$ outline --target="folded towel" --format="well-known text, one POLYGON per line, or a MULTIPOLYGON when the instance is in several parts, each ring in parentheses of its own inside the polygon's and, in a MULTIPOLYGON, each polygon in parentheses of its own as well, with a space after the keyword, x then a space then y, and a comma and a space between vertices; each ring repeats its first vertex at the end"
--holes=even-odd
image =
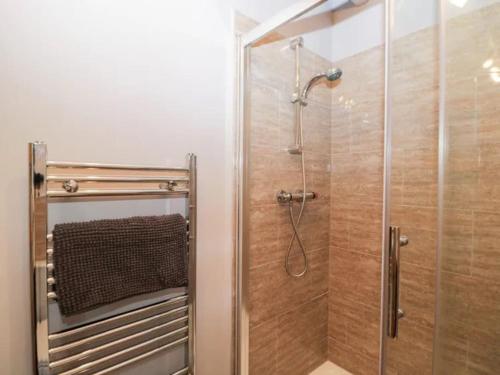
POLYGON ((132 296, 156 291, 168 288, 186 286, 188 281, 187 270, 187 251, 186 220, 179 214, 172 215, 133 217, 129 218, 60 224, 55 225, 53 233, 54 249, 54 270, 59 307, 63 315, 71 315, 132 296))

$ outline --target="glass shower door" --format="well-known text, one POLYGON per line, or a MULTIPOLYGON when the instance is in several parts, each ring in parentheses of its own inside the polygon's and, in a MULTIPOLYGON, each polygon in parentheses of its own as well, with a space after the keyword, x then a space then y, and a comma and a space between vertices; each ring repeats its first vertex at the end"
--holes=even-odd
POLYGON ((478 1, 470 0, 458 8, 456 1, 444 2, 441 19, 442 27, 443 49, 441 53, 443 60, 442 92, 443 116, 443 141, 441 194, 442 214, 438 270, 439 274, 434 366, 434 374, 478 374, 489 375, 498 374, 500 367, 500 161, 500 1, 478 1))
POLYGON ((383 374, 432 374, 436 265, 436 247, 438 235, 438 201, 437 197, 438 167, 439 112, 438 108, 439 84, 437 10, 437 2, 422 2, 394 0, 389 2, 388 59, 387 74, 388 80, 387 95, 385 225, 386 244, 385 249, 385 312, 382 336, 384 341, 383 360, 383 374), (388 252, 392 241, 393 256, 388 252), (399 257, 394 257, 399 249, 399 257))
POLYGON ((389 9, 388 62, 386 185, 385 312, 383 333, 383 373, 404 375, 415 374, 475 374, 496 375, 500 366, 500 175, 498 171, 500 163, 500 1, 450 0, 419 2, 391 0, 389 9))

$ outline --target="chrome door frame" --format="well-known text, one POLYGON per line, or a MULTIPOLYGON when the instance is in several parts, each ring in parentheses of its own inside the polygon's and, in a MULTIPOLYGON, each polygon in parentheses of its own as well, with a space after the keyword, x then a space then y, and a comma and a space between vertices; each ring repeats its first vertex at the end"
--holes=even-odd
POLYGON ((392 127, 391 116, 392 112, 391 93, 392 85, 390 71, 390 63, 392 56, 391 40, 393 21, 393 2, 396 0, 384 0, 385 11, 384 40, 385 45, 384 56, 384 165, 383 172, 384 176, 383 191, 383 213, 382 236, 382 257, 381 290, 380 329, 379 370, 379 374, 384 374, 385 364, 386 333, 388 328, 389 311, 388 307, 389 301, 388 287, 389 283, 390 237, 391 178, 392 162, 392 127))
MULTIPOLYGON (((391 232, 390 210, 391 206, 391 191, 392 147, 392 79, 391 74, 392 46, 394 30, 395 0, 385 0, 385 95, 384 122, 384 199, 383 218, 382 287, 380 336, 381 340, 380 353, 380 366, 379 373, 384 375, 386 352, 386 341, 391 339, 388 334, 388 329, 390 316, 389 285, 389 272, 391 232)), ((440 285, 440 257, 442 237, 443 203, 443 188, 446 148, 445 113, 445 67, 446 63, 445 42, 445 18, 446 0, 438 0, 438 4, 439 59, 439 90, 438 149, 438 211, 437 224, 438 236, 436 244, 436 288, 440 285)), ((436 289, 435 304, 435 323, 439 320, 439 290, 436 289)), ((437 329, 435 324, 433 342, 433 374, 436 355, 435 340, 437 329)))

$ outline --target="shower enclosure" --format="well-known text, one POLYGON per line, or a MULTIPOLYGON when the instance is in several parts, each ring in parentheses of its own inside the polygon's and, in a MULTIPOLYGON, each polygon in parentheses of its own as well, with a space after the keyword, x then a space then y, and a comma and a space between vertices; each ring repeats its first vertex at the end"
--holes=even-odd
POLYGON ((475 374, 494 375, 500 367, 500 158, 500 0, 353 1, 303 0, 261 23, 240 14, 235 20, 239 35, 239 146, 237 294, 235 372, 244 375, 307 374, 312 373, 335 374, 339 367, 353 374, 475 374))

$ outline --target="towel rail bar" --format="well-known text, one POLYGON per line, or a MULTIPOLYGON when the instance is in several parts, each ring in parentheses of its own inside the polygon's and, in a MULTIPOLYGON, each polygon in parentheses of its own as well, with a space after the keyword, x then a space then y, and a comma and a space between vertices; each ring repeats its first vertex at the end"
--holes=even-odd
POLYGON ((138 195, 142 196, 146 195, 155 196, 157 195, 168 196, 185 197, 189 195, 189 190, 178 190, 172 191, 164 189, 125 189, 121 190, 115 189, 90 189, 86 190, 79 190, 75 192, 68 192, 61 190, 51 190, 47 191, 47 198, 60 198, 83 197, 90 197, 94 196, 98 197, 113 196, 133 196, 138 195))
POLYGON ((157 171, 170 171, 189 172, 189 169, 185 168, 154 166, 129 165, 123 164, 111 164, 101 163, 79 162, 52 161, 51 161, 46 162, 47 167, 62 168, 75 168, 98 169, 105 169, 128 170, 134 170, 157 171))
POLYGON ((189 372, 189 368, 186 367, 181 370, 177 371, 170 375, 187 375, 189 372))
POLYGON ((167 301, 122 314, 100 321, 66 331, 49 335, 48 340, 49 338, 50 347, 60 346, 64 344, 105 332, 123 325, 127 324, 173 309, 184 306, 188 299, 188 295, 184 295, 167 300, 167 301))
POLYGON ((159 337, 121 351, 85 364, 71 370, 60 373, 60 375, 94 374, 103 374, 108 373, 112 370, 125 366, 127 364, 135 362, 145 357, 144 355, 149 354, 149 356, 162 350, 171 348, 189 341, 187 337, 183 337, 173 342, 162 343, 162 345, 154 348, 153 344, 160 342, 163 337, 159 337), (143 349, 144 353, 140 353, 141 349, 143 349), (148 348, 148 346, 152 346, 152 348, 148 348))
POLYGON ((93 176, 71 175, 47 175, 47 182, 64 182, 70 180, 74 180, 80 182, 172 182, 170 181, 179 182, 185 182, 190 180, 186 177, 176 176, 142 176, 138 177, 118 176, 93 176))
POLYGON ((51 361, 56 361, 66 357, 80 353, 85 350, 124 338, 133 334, 139 333, 146 329, 153 327, 163 327, 175 329, 181 328, 186 323, 188 318, 186 314, 188 307, 183 307, 169 311, 166 313, 158 315, 136 322, 90 337, 86 338, 57 347, 49 349, 49 356, 51 361))
POLYGON ((184 368, 170 375, 184 375, 188 374, 189 369, 187 367, 185 368, 184 368))
POLYGON ((98 360, 106 356, 115 354, 119 352, 136 346, 149 344, 160 341, 164 341, 171 342, 186 336, 187 334, 188 327, 186 326, 162 334, 161 329, 164 327, 159 326, 123 338, 85 351, 50 363, 50 368, 58 372, 66 371, 90 363, 95 360, 98 360), (144 338, 148 339, 142 341, 140 341, 144 338))
MULTIPOLYGON (((171 349, 175 347, 183 344, 187 342, 189 338, 183 338, 174 342, 160 347, 152 350, 136 357, 132 358, 117 365, 108 368, 102 371, 96 373, 93 375, 104 375, 130 364, 134 363, 138 361, 149 357, 160 352, 171 349)), ((189 374, 189 368, 185 368, 171 375, 182 375, 189 374)))

